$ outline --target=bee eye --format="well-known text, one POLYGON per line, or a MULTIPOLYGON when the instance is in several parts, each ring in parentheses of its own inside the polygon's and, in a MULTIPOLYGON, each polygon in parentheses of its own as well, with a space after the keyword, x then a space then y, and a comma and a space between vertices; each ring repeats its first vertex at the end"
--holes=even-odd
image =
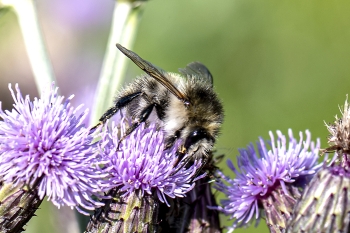
POLYGON ((209 139, 212 138, 208 135, 207 131, 202 128, 198 129, 197 129, 191 132, 189 136, 187 138, 185 142, 184 147, 187 149, 192 145, 201 140, 205 138, 209 139))

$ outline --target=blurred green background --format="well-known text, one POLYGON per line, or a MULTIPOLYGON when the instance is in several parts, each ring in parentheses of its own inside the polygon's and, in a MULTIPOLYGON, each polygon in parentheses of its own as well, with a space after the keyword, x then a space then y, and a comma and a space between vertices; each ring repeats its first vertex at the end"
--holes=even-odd
MULTIPOLYGON (((235 159, 237 148, 245 147, 251 141, 255 142, 259 136, 268 138, 268 131, 282 130, 287 135, 287 128, 292 128, 296 137, 301 130, 309 129, 312 133, 313 139, 321 138, 321 146, 326 147, 328 134, 323 121, 332 122, 349 93, 350 49, 350 1, 302 0, 293 1, 273 0, 258 1, 250 0, 223 0, 219 1, 189 0, 166 1, 152 0, 146 5, 133 50, 147 60, 168 71, 176 72, 178 68, 197 60, 207 65, 214 77, 214 86, 224 105, 225 117, 221 136, 216 146, 219 153, 225 153, 227 158, 235 159)), ((66 96, 74 93, 76 103, 85 103, 89 107, 95 89, 101 66, 108 35, 114 2, 110 0, 55 0, 49 1, 37 0, 39 15, 61 92, 66 96)), ((3 108, 9 108, 13 104, 6 84, 19 82, 22 93, 37 96, 32 74, 14 13, 8 12, 0 16, 0 99, 3 103, 3 108)), ((37 211, 37 216, 28 225, 28 232, 60 232, 57 223, 71 214, 70 210, 59 211, 45 201, 43 208, 37 211), (63 217, 53 217, 50 212, 65 213, 63 217)), ((268 232, 263 220, 257 228, 239 229, 235 232, 268 232)), ((142 73, 129 62, 128 77, 134 77, 142 73)), ((71 225, 69 232, 73 232, 75 226, 71 225)), ((229 219, 223 216, 222 220, 229 219)))

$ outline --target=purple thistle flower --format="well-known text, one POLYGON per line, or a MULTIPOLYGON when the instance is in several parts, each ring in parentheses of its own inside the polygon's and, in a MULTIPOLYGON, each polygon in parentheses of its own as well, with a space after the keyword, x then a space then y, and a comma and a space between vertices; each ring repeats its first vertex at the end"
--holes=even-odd
POLYGON ((254 215, 258 222, 261 216, 260 209, 262 199, 268 197, 275 188, 280 186, 285 194, 289 193, 286 186, 294 182, 298 181, 298 185, 305 183, 306 179, 310 175, 315 173, 322 165, 317 163, 320 144, 319 138, 316 144, 311 141, 311 134, 307 129, 306 134, 306 139, 304 142, 302 132, 300 132, 300 138, 299 142, 293 137, 292 130, 288 129, 289 141, 288 146, 286 138, 280 131, 277 131, 278 140, 276 144, 274 136, 270 130, 271 144, 271 148, 269 151, 261 137, 257 145, 257 153, 252 143, 245 149, 239 149, 240 154, 237 158, 238 170, 233 164, 231 160, 227 161, 228 166, 236 175, 236 179, 231 179, 220 172, 218 173, 222 180, 217 181, 215 188, 224 193, 228 199, 221 201, 222 207, 213 207, 216 209, 236 219, 229 231, 233 231, 236 227, 241 227, 245 225, 251 220, 254 215))
MULTIPOLYGON (((126 138, 120 142, 119 149, 117 151, 120 135, 124 135, 126 124, 122 124, 119 128, 113 122, 111 128, 107 128, 102 134, 102 138, 99 145, 102 156, 109 157, 109 163, 105 165, 111 176, 109 179, 111 186, 116 187, 126 196, 137 190, 141 191, 143 197, 144 193, 152 194, 154 190, 160 201, 169 205, 166 199, 166 195, 171 198, 179 197, 183 197, 195 186, 193 182, 205 176, 202 175, 193 180, 193 177, 201 166, 202 161, 197 160, 189 167, 184 166, 182 162, 175 166, 177 160, 176 151, 178 147, 178 143, 169 149, 164 150, 164 136, 162 131, 158 131, 155 124, 152 124, 146 128, 144 122, 126 138)), ((186 160, 185 156, 182 161, 186 160)))
POLYGON ((97 165, 98 161, 96 150, 96 146, 91 143, 93 136, 89 135, 89 131, 82 123, 87 114, 87 110, 79 115, 77 113, 82 106, 75 109, 70 104, 73 95, 64 101, 64 97, 57 94, 58 89, 52 85, 49 91, 43 93, 41 98, 30 101, 29 96, 23 97, 16 83, 16 95, 9 84, 10 90, 15 103, 12 111, 3 111, 0 104, 0 117, 4 121, 0 121, 0 179, 7 183, 13 182, 15 186, 24 184, 38 187, 38 195, 42 200, 45 195, 57 206, 66 205, 75 208, 86 215, 83 209, 91 210, 104 204, 91 199, 92 195, 97 195, 101 190, 103 179, 106 176, 97 165))

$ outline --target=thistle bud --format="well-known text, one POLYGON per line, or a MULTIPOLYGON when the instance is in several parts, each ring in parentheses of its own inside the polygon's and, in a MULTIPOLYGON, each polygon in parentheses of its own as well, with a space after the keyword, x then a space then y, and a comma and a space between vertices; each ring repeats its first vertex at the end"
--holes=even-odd
POLYGON ((288 224, 287 233, 306 232, 310 233, 317 232, 349 232, 350 214, 350 171, 338 165, 330 167, 326 167, 320 170, 313 178, 309 184, 305 189, 301 198, 293 212, 293 216, 288 224))

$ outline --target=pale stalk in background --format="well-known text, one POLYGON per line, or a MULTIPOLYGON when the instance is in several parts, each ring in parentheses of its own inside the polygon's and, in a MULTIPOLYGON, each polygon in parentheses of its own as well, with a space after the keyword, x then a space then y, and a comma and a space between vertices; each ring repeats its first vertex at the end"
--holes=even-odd
POLYGON ((121 43, 125 48, 131 49, 134 41, 136 32, 139 24, 142 11, 142 7, 143 1, 137 1, 126 0, 122 1, 118 1, 115 6, 113 16, 110 33, 106 50, 104 61, 95 95, 93 108, 91 112, 90 120, 91 124, 96 124, 103 112, 104 112, 112 105, 114 96, 116 92, 120 87, 123 82, 125 74, 127 58, 116 48, 116 43, 121 43))
POLYGON ((31 66, 33 71, 36 84, 39 93, 42 93, 51 83, 55 81, 55 78, 51 62, 47 53, 47 51, 41 31, 38 19, 34 1, 32 0, 0 0, 0 5, 8 6, 13 9, 17 16, 19 25, 22 32, 25 45, 28 55, 31 66))
MULTIPOLYGON (((41 93, 53 82, 57 83, 53 70, 52 64, 47 51, 37 14, 35 3, 33 0, 0 0, 0 7, 7 7, 15 12, 22 34, 25 46, 34 76, 34 79, 39 93, 41 93)), ((75 216, 71 214, 70 216, 70 220, 65 219, 65 224, 57 224, 60 226, 70 226, 74 225, 73 229, 70 227, 70 232, 79 232, 79 231, 76 225, 76 220, 75 216)), ((34 198, 37 207, 33 207, 31 211, 36 211, 36 210, 43 200, 38 200, 34 198)), ((21 200, 25 201, 27 197, 33 198, 29 192, 22 197, 21 195, 21 200)), ((22 218, 25 222, 29 220, 29 218, 22 218)), ((32 213, 27 217, 32 216, 32 213)), ((56 216, 60 219, 60 216, 56 216)))

